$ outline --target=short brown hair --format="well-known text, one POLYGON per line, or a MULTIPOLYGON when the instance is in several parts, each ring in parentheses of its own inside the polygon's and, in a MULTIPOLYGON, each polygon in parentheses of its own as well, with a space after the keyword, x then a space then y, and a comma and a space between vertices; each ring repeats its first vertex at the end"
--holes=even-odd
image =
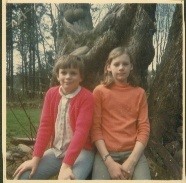
POLYGON ((57 77, 59 73, 59 69, 61 69, 74 68, 79 69, 80 74, 82 81, 84 78, 84 64, 82 58, 79 57, 74 55, 69 55, 67 56, 61 56, 57 61, 55 65, 53 70, 53 74, 57 77))

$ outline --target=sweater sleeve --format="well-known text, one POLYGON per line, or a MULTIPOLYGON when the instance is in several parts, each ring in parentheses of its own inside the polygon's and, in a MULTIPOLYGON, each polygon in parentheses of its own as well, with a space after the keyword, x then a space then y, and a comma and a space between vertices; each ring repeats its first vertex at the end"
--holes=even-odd
POLYGON ((142 96, 140 100, 139 107, 138 124, 138 130, 137 137, 137 141, 139 141, 145 146, 146 146, 149 138, 150 129, 150 125, 148 117, 148 106, 145 92, 143 89, 143 93, 142 96))
POLYGON ((99 86, 95 88, 93 92, 94 102, 94 107, 93 120, 93 124, 91 130, 91 139, 93 143, 98 140, 103 139, 104 139, 102 133, 101 124, 102 120, 101 122, 102 116, 102 99, 103 101, 101 93, 100 86, 99 86))
POLYGON ((75 123, 75 127, 74 134, 72 138, 63 160, 63 162, 67 164, 72 166, 83 148, 86 142, 90 132, 90 129, 92 125, 93 106, 93 97, 91 93, 89 92, 84 94, 83 98, 81 98, 81 104, 80 104, 77 116, 75 123))
POLYGON ((42 111, 39 128, 37 133, 36 142, 34 146, 34 149, 33 156, 42 157, 50 140, 52 132, 53 132, 52 119, 50 111, 50 106, 51 100, 50 95, 51 97, 51 89, 49 89, 46 94, 42 111))

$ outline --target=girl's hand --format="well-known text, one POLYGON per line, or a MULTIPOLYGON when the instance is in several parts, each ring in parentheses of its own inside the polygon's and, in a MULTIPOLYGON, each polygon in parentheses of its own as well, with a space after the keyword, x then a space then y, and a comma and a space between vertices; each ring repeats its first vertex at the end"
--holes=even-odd
POLYGON ((58 180, 74 180, 75 178, 75 177, 70 166, 64 163, 63 163, 60 170, 58 177, 58 180))
POLYGON ((16 177, 16 179, 19 179, 20 175, 24 172, 28 170, 31 170, 31 172, 29 176, 29 178, 31 178, 35 172, 38 166, 38 164, 40 160, 40 158, 38 157, 34 157, 30 160, 26 161, 19 166, 13 175, 13 177, 16 177))
POLYGON ((127 179, 131 179, 134 171, 135 165, 135 163, 128 158, 122 165, 122 170, 124 174, 128 176, 127 179))
POLYGON ((105 163, 108 169, 109 173, 111 177, 111 179, 118 180, 126 180, 127 178, 127 177, 123 172, 122 167, 123 166, 113 160, 110 156, 109 156, 106 161, 105 163))

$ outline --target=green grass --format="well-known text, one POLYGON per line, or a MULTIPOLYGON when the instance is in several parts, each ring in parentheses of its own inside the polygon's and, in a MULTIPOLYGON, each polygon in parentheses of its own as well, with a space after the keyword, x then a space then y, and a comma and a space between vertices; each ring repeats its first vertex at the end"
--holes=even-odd
MULTIPOLYGON (((23 109, 19 109, 15 108, 17 109, 12 109, 12 111, 9 109, 7 109, 6 114, 6 137, 7 143, 9 142, 11 138, 16 137, 27 137, 24 132, 27 131, 29 131, 28 133, 30 134, 30 126, 29 120, 25 113, 23 109), (23 127, 21 127, 20 123, 19 125, 19 121, 21 123, 23 127), (14 115, 15 113, 15 117, 14 115)), ((41 113, 41 109, 37 109, 39 108, 35 109, 26 109, 26 111, 28 115, 29 116, 31 121, 35 127, 37 132, 37 130, 39 125, 39 122, 41 113)))

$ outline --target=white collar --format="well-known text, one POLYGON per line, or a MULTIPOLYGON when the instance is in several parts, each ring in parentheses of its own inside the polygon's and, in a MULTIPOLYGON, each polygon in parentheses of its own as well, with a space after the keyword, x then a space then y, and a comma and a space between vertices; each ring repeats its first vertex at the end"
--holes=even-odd
POLYGON ((72 93, 68 94, 67 95, 63 94, 61 90, 62 86, 59 87, 59 92, 61 96, 65 96, 63 97, 70 99, 68 98, 73 98, 75 96, 80 92, 81 88, 81 86, 78 86, 76 90, 72 93))

